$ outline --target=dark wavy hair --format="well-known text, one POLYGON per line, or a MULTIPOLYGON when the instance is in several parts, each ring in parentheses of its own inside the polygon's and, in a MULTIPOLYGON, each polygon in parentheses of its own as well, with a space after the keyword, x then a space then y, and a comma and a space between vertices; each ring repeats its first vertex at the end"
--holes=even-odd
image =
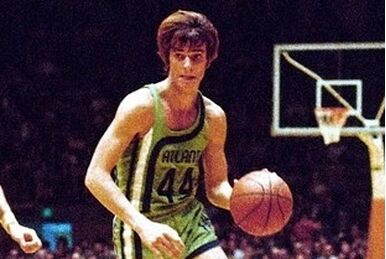
POLYGON ((204 44, 206 45, 207 52, 208 66, 217 58, 219 43, 218 33, 216 29, 206 16, 197 12, 178 10, 170 15, 165 19, 163 20, 158 29, 157 38, 158 54, 161 58, 164 64, 165 71, 169 71, 169 57, 171 47, 190 45, 197 46, 204 44))

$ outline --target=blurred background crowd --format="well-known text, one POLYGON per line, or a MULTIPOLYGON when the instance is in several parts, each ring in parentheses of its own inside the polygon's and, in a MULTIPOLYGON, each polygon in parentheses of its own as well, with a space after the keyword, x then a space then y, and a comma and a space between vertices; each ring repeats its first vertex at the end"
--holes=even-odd
POLYGON ((367 232, 371 193, 368 155, 365 146, 356 138, 344 138, 338 143, 325 147, 321 138, 274 138, 270 136, 272 86, 272 49, 274 43, 308 42, 337 42, 384 41, 384 1, 246 1, 113 1, 16 1, 7 1, 2 1, 3 13, 0 17, 0 30, 4 33, 0 48, 0 182, 12 208, 21 222, 37 228, 44 222, 69 222, 73 225, 72 242, 58 235, 55 249, 50 249, 49 244, 32 257, 23 256, 2 231, 0 237, 0 258, 114 258, 111 243, 111 215, 95 201, 86 190, 83 183, 87 167, 97 142, 112 119, 120 100, 128 93, 147 83, 159 80, 164 76, 161 63, 156 54, 155 31, 160 21, 170 13, 178 9, 189 9, 205 13, 219 30, 221 44, 219 58, 208 71, 201 91, 223 107, 228 117, 228 139, 226 145, 230 180, 238 178, 252 170, 266 168, 277 173, 289 184, 294 196, 294 212, 288 225, 278 235, 262 238, 255 238, 244 233, 234 225, 228 212, 214 208, 200 195, 206 204, 223 246, 230 258, 365 258, 367 232), (52 209, 53 215, 48 216, 41 213, 46 208, 52 209))

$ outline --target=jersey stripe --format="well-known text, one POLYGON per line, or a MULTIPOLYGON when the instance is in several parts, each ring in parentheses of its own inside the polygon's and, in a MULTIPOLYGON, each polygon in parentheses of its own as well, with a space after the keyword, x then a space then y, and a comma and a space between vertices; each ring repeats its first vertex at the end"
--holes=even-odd
MULTIPOLYGON (((128 173, 123 175, 123 176, 119 174, 119 171, 126 167, 126 164, 132 164, 132 158, 134 151, 136 147, 136 142, 134 139, 130 144, 128 148, 125 150, 123 155, 119 161, 118 161, 116 166, 114 170, 114 173, 116 176, 115 182, 122 192, 125 192, 127 195, 127 182, 130 175, 129 169, 130 171, 131 166, 128 166, 128 173), (123 159, 123 157, 129 157, 129 159, 123 159)), ((124 258, 124 238, 123 240, 124 225, 122 221, 117 217, 115 215, 113 222, 113 236, 115 245, 115 249, 118 258, 124 258), (116 228, 119 231, 116 237, 116 228)))
POLYGON ((124 224, 120 219, 116 219, 119 221, 119 245, 116 247, 120 250, 118 251, 121 258, 122 258, 126 257, 124 255, 124 242, 125 244, 123 236, 124 232, 124 224))
MULTIPOLYGON (((127 156, 130 157, 130 162, 129 169, 127 173, 127 179, 125 180, 126 184, 127 185, 123 187, 126 189, 126 197, 130 197, 130 189, 129 187, 134 175, 134 172, 139 149, 138 149, 140 142, 139 138, 134 138, 134 139, 130 145, 130 155, 127 156)), ((119 258, 131 258, 132 256, 129 257, 125 256, 125 252, 124 250, 125 246, 124 233, 125 229, 123 221, 119 219, 116 220, 119 222, 119 246, 117 246, 119 255, 119 258)), ((128 252, 131 253, 133 252, 128 252)))
MULTIPOLYGON (((139 154, 138 161, 133 155, 130 167, 130 176, 127 187, 129 190, 127 190, 128 197, 131 202, 136 209, 139 209, 142 192, 142 188, 145 177, 146 170, 147 157, 150 151, 151 144, 153 135, 153 128, 143 137, 141 148, 137 148, 139 152, 133 152, 134 155, 139 154), (136 167, 134 165, 137 160, 136 167), (130 189, 130 185, 132 188, 130 189)), ((124 251, 124 258, 138 258, 138 255, 132 256, 137 253, 138 244, 134 239, 134 233, 130 226, 125 223, 123 227, 124 251), (134 251, 133 248, 136 248, 134 251)))
POLYGON ((135 169, 134 179, 133 183, 131 183, 132 188, 131 192, 132 196, 130 197, 129 197, 131 202, 135 208, 139 210, 141 205, 141 197, 143 189, 145 177, 147 163, 147 159, 149 154, 153 136, 153 127, 144 137, 142 143, 139 153, 136 170, 135 169))
POLYGON ((133 143, 131 152, 130 156, 131 160, 130 161, 129 170, 127 174, 128 176, 128 178, 126 182, 126 197, 131 197, 132 195, 131 191, 132 191, 130 187, 134 178, 136 167, 136 163, 138 158, 140 142, 139 138, 136 137, 133 143))
POLYGON ((195 128, 189 133, 184 135, 178 136, 170 136, 160 139, 155 145, 150 156, 148 168, 148 172, 146 178, 146 183, 144 195, 142 208, 141 212, 150 212, 151 206, 151 197, 153 185, 155 171, 157 159, 159 154, 164 146, 170 144, 183 142, 188 141, 196 137, 200 133, 204 126, 205 122, 205 107, 203 101, 202 95, 199 95, 200 107, 201 107, 200 112, 199 122, 195 128))

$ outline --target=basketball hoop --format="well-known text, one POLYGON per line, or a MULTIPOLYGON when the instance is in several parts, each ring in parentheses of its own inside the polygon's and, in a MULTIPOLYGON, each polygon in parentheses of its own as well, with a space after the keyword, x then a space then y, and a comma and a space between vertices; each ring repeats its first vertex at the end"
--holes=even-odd
POLYGON ((340 140, 341 130, 343 126, 346 122, 348 115, 348 109, 341 107, 317 107, 314 111, 319 126, 320 132, 326 145, 333 143, 339 142, 340 140))

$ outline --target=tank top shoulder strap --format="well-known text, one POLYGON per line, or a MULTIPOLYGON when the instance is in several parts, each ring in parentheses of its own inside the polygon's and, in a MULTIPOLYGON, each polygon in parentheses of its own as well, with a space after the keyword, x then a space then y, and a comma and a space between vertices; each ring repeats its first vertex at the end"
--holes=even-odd
POLYGON ((157 90, 154 84, 144 86, 150 89, 150 92, 153 98, 154 108, 155 123, 157 126, 161 126, 164 125, 164 111, 163 106, 161 102, 161 99, 157 90))

